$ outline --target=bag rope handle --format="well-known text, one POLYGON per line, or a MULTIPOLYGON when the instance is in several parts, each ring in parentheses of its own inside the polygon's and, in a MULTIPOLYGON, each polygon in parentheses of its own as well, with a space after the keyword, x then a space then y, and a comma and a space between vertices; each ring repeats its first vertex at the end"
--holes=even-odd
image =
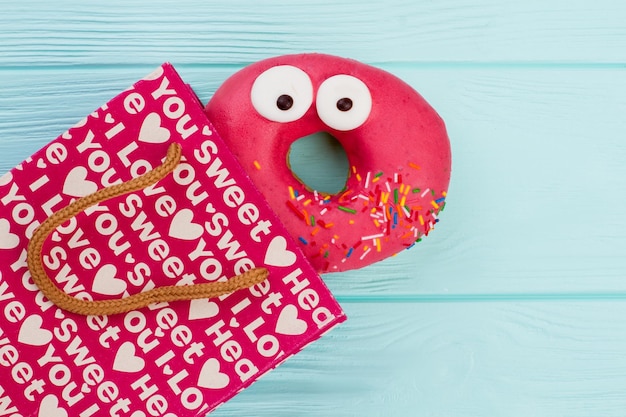
POLYGON ((181 160, 182 148, 179 143, 172 143, 169 147, 164 162, 159 166, 137 178, 101 189, 77 200, 49 216, 34 232, 27 249, 27 264, 34 282, 48 299, 62 309, 82 315, 109 315, 118 314, 145 307, 153 303, 209 298, 213 298, 258 284, 267 278, 269 271, 265 268, 255 268, 224 281, 181 286, 173 285, 160 287, 119 299, 95 300, 85 300, 76 298, 66 293, 57 287, 45 271, 42 256, 43 245, 47 238, 57 227, 91 206, 118 196, 141 190, 161 180, 175 169, 181 160))

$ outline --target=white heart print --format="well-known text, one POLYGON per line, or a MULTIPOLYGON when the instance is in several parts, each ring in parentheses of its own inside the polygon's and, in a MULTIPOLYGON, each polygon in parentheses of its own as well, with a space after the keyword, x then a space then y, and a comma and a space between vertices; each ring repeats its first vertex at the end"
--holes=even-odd
POLYGON ((295 253, 287 249, 287 242, 284 236, 275 236, 270 243, 266 252, 264 262, 266 265, 282 267, 292 266, 296 261, 296 257, 295 253))
POLYGON ((116 277, 117 269, 113 264, 107 264, 100 268, 96 274, 92 286, 92 290, 97 293, 105 295, 121 295, 127 288, 127 282, 116 277))
POLYGON ((190 209, 183 209, 174 216, 168 232, 170 237, 177 238, 183 240, 195 240, 202 236, 204 229, 202 225, 193 223, 193 211, 190 209))
POLYGON ((157 113, 150 113, 145 118, 140 129, 138 140, 142 142, 153 143, 164 143, 168 141, 170 137, 170 132, 168 129, 161 126, 161 116, 157 113))
POLYGON ((214 317, 219 313, 219 306, 214 302, 205 298, 203 299, 190 300, 190 305, 189 314, 188 316, 189 320, 206 319, 214 317))
POLYGON ((19 244, 19 236, 10 232, 10 222, 5 219, 0 219, 0 249, 12 249, 16 248, 19 244))
POLYGON ((78 166, 70 170, 64 182, 63 189, 64 194, 75 197, 83 197, 97 191, 98 187, 96 183, 87 179, 88 170, 82 166, 78 166))
POLYGON ((307 325, 306 321, 298 318, 298 310, 295 305, 289 304, 283 308, 279 316, 276 326, 276 332, 285 335, 300 335, 306 332, 308 326, 307 325))
POLYGON ((141 371, 145 366, 145 361, 142 357, 136 356, 136 350, 135 346, 131 341, 127 341, 120 346, 115 356, 113 365, 113 369, 122 372, 133 373, 141 371))
POLYGON ((212 389, 220 389, 225 388, 229 384, 230 380, 228 375, 224 373, 220 372, 220 363, 216 358, 211 358, 205 362, 200 373, 198 381, 198 386, 205 388, 212 389))
POLYGON ((37 315, 33 315, 28 317, 23 321, 18 334, 18 341, 21 343, 33 346, 43 346, 47 344, 52 340, 53 336, 52 332, 46 329, 42 328, 43 320, 41 316, 37 315))
POLYGON ((204 125, 202 132, 203 135, 207 136, 211 136, 213 133, 209 126, 204 125))
POLYGON ((41 402, 38 414, 38 417, 68 417, 68 412, 63 408, 59 406, 59 400, 54 394, 50 394, 45 396, 41 402))

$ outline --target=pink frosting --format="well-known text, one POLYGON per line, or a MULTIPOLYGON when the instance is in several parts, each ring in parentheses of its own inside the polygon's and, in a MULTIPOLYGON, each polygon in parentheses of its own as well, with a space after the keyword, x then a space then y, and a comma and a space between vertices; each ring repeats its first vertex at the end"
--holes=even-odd
MULTIPOLYGON (((443 121, 429 104, 410 86, 387 72, 353 60, 321 54, 297 54, 267 59, 248 66, 230 77, 217 91, 205 108, 208 117, 290 232, 298 241, 304 253, 319 272, 333 272, 360 268, 409 248, 432 230, 444 205, 451 169, 451 155, 449 142, 443 121), (351 167, 345 190, 335 195, 325 195, 309 189, 296 178, 289 167, 287 157, 291 144, 300 138, 320 131, 329 132, 344 146, 351 167), (274 66, 291 65, 305 72, 310 79, 313 91, 313 102, 303 116, 297 120, 284 123, 269 120, 258 113, 251 100, 251 90, 258 76, 274 66), (337 74, 347 74, 364 82, 371 95, 371 111, 364 123, 355 129, 346 131, 333 129, 320 118, 316 104, 320 84, 337 74)), ((277 98, 268 97, 270 103, 277 98)))

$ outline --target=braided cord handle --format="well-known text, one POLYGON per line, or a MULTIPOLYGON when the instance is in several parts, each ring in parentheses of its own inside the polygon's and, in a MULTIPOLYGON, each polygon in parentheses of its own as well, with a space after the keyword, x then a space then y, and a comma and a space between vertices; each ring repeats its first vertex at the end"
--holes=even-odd
POLYGON ((113 315, 145 307, 153 303, 216 297, 258 284, 267 278, 269 271, 265 268, 255 268, 222 282, 214 282, 183 286, 172 285, 160 287, 119 299, 97 300, 82 300, 69 295, 57 287, 45 271, 42 258, 43 245, 47 238, 57 227, 91 206, 115 197, 143 189, 158 182, 174 170, 181 160, 182 148, 179 143, 173 143, 169 146, 165 161, 159 166, 143 175, 126 182, 104 188, 77 200, 49 216, 34 232, 27 249, 27 264, 34 282, 49 300, 62 309, 82 315, 113 315))

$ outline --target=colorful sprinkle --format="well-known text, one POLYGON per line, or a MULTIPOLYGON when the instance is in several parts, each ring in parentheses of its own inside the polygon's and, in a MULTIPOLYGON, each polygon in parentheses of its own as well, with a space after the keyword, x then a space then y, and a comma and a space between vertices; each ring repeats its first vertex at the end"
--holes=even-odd
POLYGON ((338 206, 338 209, 345 212, 352 214, 356 214, 357 212, 356 210, 343 206, 338 206))
POLYGON ((303 220, 305 219, 304 215, 292 202, 288 200, 286 203, 291 210, 303 220))
POLYGON ((366 236, 364 236, 360 239, 363 241, 364 240, 368 240, 375 239, 381 237, 385 236, 384 235, 383 233, 380 233, 378 234, 366 236))
POLYGON ((257 170, 261 170, 261 166, 259 162, 256 159, 253 163, 253 164, 257 170))
POLYGON ((299 241, 303 243, 304 245, 308 245, 308 241, 304 238, 301 235, 299 238, 299 241))

